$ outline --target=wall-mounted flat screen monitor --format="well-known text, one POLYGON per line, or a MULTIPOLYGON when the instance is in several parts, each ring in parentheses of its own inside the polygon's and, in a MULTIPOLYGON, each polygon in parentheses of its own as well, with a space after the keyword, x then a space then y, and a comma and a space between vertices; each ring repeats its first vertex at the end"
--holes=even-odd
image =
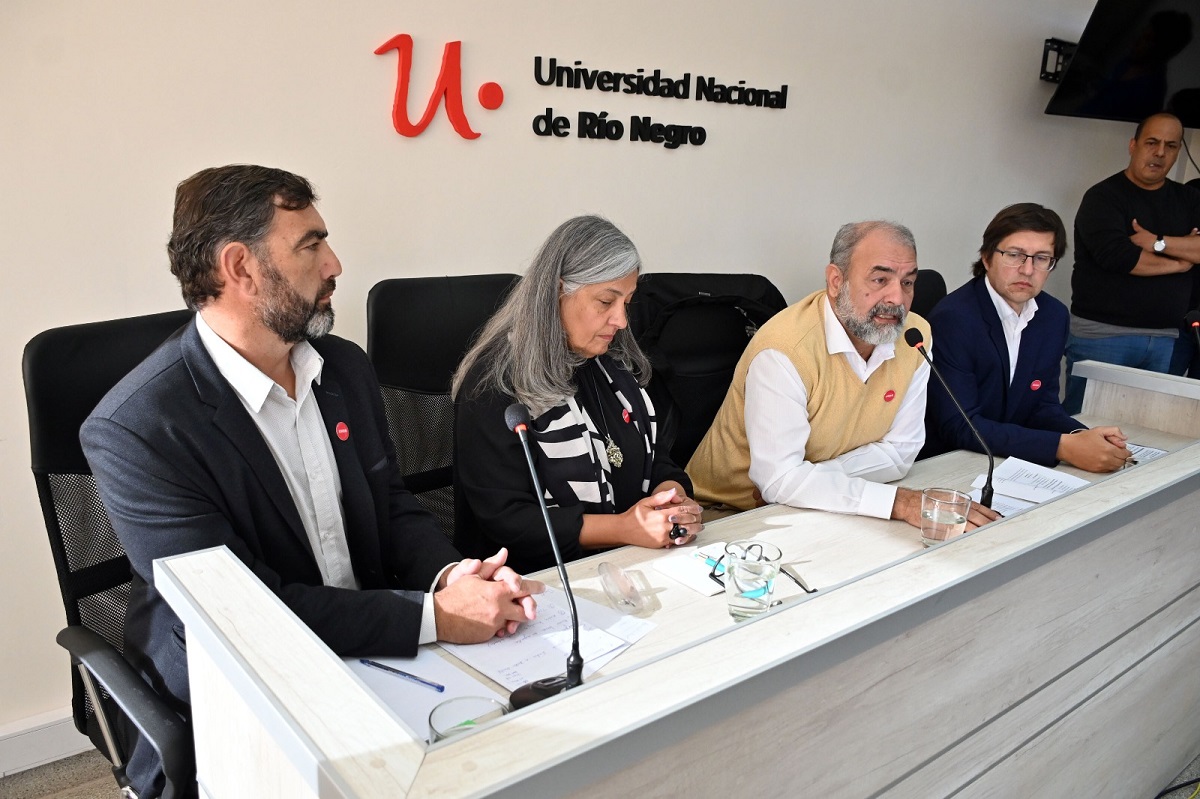
POLYGON ((1050 114, 1136 122, 1165 109, 1175 113, 1187 128, 1200 127, 1200 0, 1100 0, 1094 9, 1058 87, 1045 111, 1050 114))

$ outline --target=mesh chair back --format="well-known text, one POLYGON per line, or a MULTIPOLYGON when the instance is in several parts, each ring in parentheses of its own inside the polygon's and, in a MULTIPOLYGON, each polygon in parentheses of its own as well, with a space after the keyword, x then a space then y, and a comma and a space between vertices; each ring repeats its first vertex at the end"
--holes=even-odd
POLYGON ((757 328, 786 306, 785 298, 767 278, 755 274, 656 273, 643 276, 630 307, 630 328, 651 361, 654 373, 648 390, 662 424, 660 439, 667 445, 674 461, 684 468, 711 425, 727 393, 738 362, 757 328))
MULTIPOLYGON (((58 328, 43 332, 31 340, 24 350, 23 369, 30 428, 32 468, 53 556, 68 624, 84 626, 99 634, 120 651, 130 584, 130 567, 124 551, 114 533, 81 448, 79 430, 86 417, 112 386, 192 317, 188 310, 58 328)), ((72 669, 72 709, 76 728, 89 736, 104 755, 109 755, 93 719, 93 713, 77 671, 72 669)))
POLYGON ((452 541, 454 533, 453 460, 453 405, 449 396, 452 376, 469 345, 517 280, 516 274, 481 275, 387 279, 373 286, 367 301, 367 352, 379 378, 389 430, 406 484, 423 506, 435 515, 443 531, 452 541))
POLYGON ((947 290, 944 278, 938 271, 929 269, 919 269, 914 286, 914 294, 911 311, 927 319, 929 314, 940 300, 946 296, 947 290))

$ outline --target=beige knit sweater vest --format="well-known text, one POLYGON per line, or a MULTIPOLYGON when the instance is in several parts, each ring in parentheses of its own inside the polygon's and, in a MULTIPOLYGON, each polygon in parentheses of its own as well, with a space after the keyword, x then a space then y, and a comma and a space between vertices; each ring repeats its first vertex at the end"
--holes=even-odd
MULTIPOLYGON (((745 427, 745 382, 750 363, 762 351, 772 349, 783 353, 792 363, 805 386, 811 433, 805 448, 805 460, 815 463, 829 460, 865 444, 881 440, 890 427, 922 357, 901 340, 897 341, 895 357, 885 362, 864 383, 856 376, 843 355, 829 356, 824 328, 825 290, 814 293, 776 315, 757 332, 740 359, 730 387, 712 425, 687 466, 687 471, 693 482, 695 498, 706 504, 721 503, 744 510, 764 504, 760 494, 749 478, 750 456, 745 427)), ((931 342, 928 323, 916 314, 909 313, 904 326, 920 329, 926 342, 931 342)))

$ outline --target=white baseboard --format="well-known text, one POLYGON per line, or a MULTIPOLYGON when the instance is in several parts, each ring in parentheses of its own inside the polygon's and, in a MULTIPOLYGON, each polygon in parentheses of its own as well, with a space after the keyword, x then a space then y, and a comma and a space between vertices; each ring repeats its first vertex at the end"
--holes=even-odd
POLYGON ((91 741, 76 730, 69 710, 60 710, 20 720, 0 727, 0 777, 28 769, 74 755, 92 748, 91 741))

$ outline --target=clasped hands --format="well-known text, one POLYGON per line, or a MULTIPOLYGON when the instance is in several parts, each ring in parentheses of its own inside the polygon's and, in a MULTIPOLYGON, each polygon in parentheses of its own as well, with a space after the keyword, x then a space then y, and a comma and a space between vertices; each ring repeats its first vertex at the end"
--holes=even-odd
POLYGON ((435 619, 439 640, 454 643, 477 643, 515 633, 521 623, 536 619, 536 602, 532 595, 544 592, 544 584, 536 580, 524 578, 505 565, 508 552, 502 547, 496 554, 486 559, 464 559, 443 574, 433 596, 435 619))
POLYGON ((1127 438, 1119 428, 1114 426, 1102 426, 1094 428, 1078 430, 1061 436, 1057 454, 1058 459, 1086 471, 1097 473, 1111 472, 1121 468, 1133 457, 1127 447, 1127 438))
POLYGON ((657 487, 650 495, 636 503, 625 512, 632 534, 631 544, 652 548, 668 548, 690 543, 703 528, 702 520, 702 508, 686 494, 681 485, 674 481, 667 481, 657 487), (677 524, 686 531, 685 535, 675 538, 669 537, 677 524))

